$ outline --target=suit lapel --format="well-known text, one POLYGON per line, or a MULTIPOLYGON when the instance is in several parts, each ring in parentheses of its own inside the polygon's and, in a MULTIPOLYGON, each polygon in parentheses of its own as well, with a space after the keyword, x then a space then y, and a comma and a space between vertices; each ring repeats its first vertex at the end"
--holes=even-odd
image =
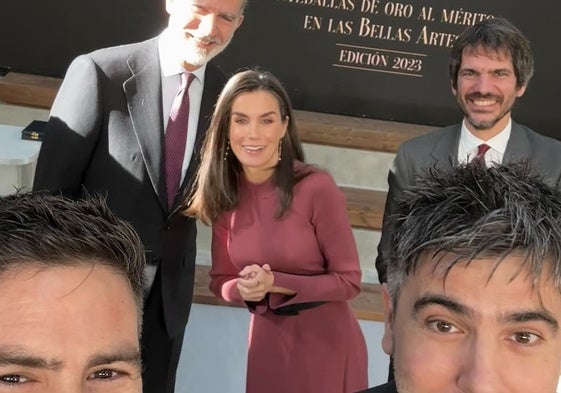
POLYGON ((503 163, 507 163, 515 161, 521 159, 521 158, 530 156, 530 143, 528 137, 523 129, 516 123, 512 120, 511 134, 509 138, 503 159, 503 163))
POLYGON ((127 98, 128 107, 133 127, 152 186, 164 211, 167 211, 167 206, 165 190, 165 182, 162 173, 163 139, 162 124, 163 125, 161 95, 161 78, 156 38, 148 41, 135 52, 131 56, 127 61, 132 75, 123 85, 124 91, 127 98))
POLYGON ((450 168, 456 165, 458 161, 457 157, 458 153, 458 149, 461 131, 461 123, 458 125, 454 125, 449 127, 442 133, 442 137, 438 140, 432 152, 432 156, 435 161, 431 164, 440 168, 450 168))

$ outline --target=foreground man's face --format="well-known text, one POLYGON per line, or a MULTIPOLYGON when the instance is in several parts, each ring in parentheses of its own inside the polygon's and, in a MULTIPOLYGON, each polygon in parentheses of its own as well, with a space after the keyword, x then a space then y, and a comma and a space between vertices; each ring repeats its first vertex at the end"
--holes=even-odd
POLYGON ((544 275, 533 289, 519 258, 512 256, 505 259, 494 272, 495 260, 476 260, 468 265, 462 263, 452 268, 444 282, 442 276, 442 265, 434 270, 434 261, 427 259, 421 260, 419 267, 407 280, 399 296, 396 309, 388 308, 383 346, 385 351, 394 356, 396 379, 399 393, 472 393, 476 392, 511 393, 555 393, 561 367, 561 294, 544 275))
POLYGON ((132 292, 125 278, 106 267, 98 265, 40 268, 35 265, 30 265, 0 274, 0 393, 26 393, 30 392, 53 393, 105 392, 110 393, 138 393, 142 392, 137 305, 132 292))

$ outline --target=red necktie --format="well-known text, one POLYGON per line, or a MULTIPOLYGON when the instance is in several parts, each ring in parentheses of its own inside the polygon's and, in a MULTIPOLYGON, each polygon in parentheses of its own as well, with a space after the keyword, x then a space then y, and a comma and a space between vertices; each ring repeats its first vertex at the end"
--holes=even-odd
POLYGON ((490 146, 486 144, 482 144, 478 145, 478 150, 477 155, 470 161, 473 162, 480 162, 483 164, 485 164, 485 156, 486 152, 490 149, 490 146))
POLYGON ((165 145, 164 149, 165 155, 165 168, 166 182, 168 206, 171 210, 179 189, 183 164, 187 134, 187 129, 189 117, 189 97, 188 90, 190 85, 194 78, 194 75, 190 73, 181 73, 181 84, 178 92, 173 101, 167 126, 165 136, 165 145))

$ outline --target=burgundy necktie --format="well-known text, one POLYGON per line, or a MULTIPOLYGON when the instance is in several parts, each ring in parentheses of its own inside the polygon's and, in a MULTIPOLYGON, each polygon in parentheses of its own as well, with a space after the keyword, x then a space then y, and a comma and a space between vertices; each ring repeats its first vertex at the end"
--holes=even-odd
POLYGON ((483 143, 483 144, 478 145, 478 150, 477 155, 470 161, 473 162, 479 162, 483 164, 485 164, 485 156, 486 152, 490 149, 489 145, 483 143))
POLYGON ((167 126, 165 136, 165 145, 164 149, 165 155, 165 171, 167 192, 168 206, 171 209, 179 189, 183 164, 187 134, 187 129, 189 117, 189 97, 188 90, 190 85, 194 78, 194 75, 190 73, 181 73, 181 84, 178 92, 173 101, 167 126))

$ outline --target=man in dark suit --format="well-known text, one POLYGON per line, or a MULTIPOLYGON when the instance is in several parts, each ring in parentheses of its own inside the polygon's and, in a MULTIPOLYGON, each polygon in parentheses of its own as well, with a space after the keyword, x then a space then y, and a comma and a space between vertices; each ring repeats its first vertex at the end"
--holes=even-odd
POLYGON ((505 19, 498 18, 486 20, 468 28, 458 36, 452 48, 449 68, 452 90, 464 115, 463 122, 437 130, 403 143, 398 151, 388 175, 389 188, 384 215, 384 223, 376 261, 376 266, 380 282, 385 282, 393 231, 392 219, 395 198, 400 195, 405 187, 415 184, 417 178, 427 167, 449 168, 459 163, 464 163, 478 156, 488 165, 510 162, 523 157, 529 158, 534 166, 553 184, 558 182, 561 176, 561 142, 543 136, 511 120, 511 110, 517 98, 523 95, 533 74, 533 57, 528 41, 518 29, 505 19))
POLYGON ((463 164, 452 168, 433 168, 396 198, 395 241, 392 245, 386 283, 382 284, 385 329, 382 341, 383 350, 394 357, 395 381, 366 391, 370 393, 435 393, 462 392, 555 393, 561 367, 561 243, 561 190, 549 184, 525 161, 487 167, 481 162, 463 164))
POLYGON ((201 144, 217 97, 225 81, 225 76, 209 61, 226 47, 243 20, 244 0, 166 0, 166 9, 170 15, 168 27, 160 36, 144 42, 104 49, 79 57, 70 65, 51 112, 35 175, 34 189, 59 192, 78 198, 89 192, 105 192, 111 209, 134 226, 139 233, 147 249, 146 294, 142 340, 144 392, 151 393, 173 392, 178 361, 192 300, 196 250, 196 222, 180 213, 180 204, 188 191, 198 163, 201 144), (184 135, 181 142, 167 142, 171 124, 184 124, 172 133, 184 135), (191 82, 185 86, 181 84, 183 80, 191 82), (172 176, 169 168, 176 168, 172 176))

